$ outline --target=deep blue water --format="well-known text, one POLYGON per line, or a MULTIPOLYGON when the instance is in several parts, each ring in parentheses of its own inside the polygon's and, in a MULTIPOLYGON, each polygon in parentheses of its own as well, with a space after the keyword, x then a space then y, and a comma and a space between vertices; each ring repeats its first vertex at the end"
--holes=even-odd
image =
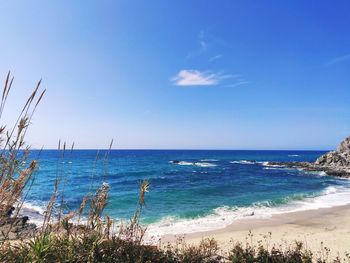
MULTIPOLYGON (((43 207, 51 196, 56 175, 61 174, 66 181, 65 194, 65 212, 78 208, 84 195, 88 193, 93 193, 97 186, 103 182, 107 182, 110 186, 110 200, 105 212, 115 218, 130 218, 134 210, 138 199, 138 187, 141 180, 147 178, 150 182, 150 191, 146 196, 146 206, 143 213, 142 221, 146 224, 161 225, 165 227, 171 226, 175 222, 190 222, 197 219, 197 225, 205 222, 214 221, 221 217, 233 217, 242 216, 249 211, 277 211, 279 207, 284 208, 290 204, 295 208, 311 202, 326 204, 328 199, 316 201, 318 197, 323 197, 329 193, 333 194, 350 189, 349 181, 335 178, 316 173, 306 173, 298 170, 266 166, 262 163, 250 164, 244 163, 244 160, 255 160, 260 162, 273 161, 312 161, 325 152, 315 151, 227 151, 205 150, 112 150, 107 161, 103 161, 105 150, 101 152, 99 160, 95 161, 97 150, 75 150, 71 152, 67 151, 64 158, 60 157, 60 152, 52 150, 45 150, 41 152, 34 151, 31 156, 39 159, 39 170, 36 175, 36 179, 27 201, 32 204, 43 207), (169 163, 173 160, 182 161, 182 165, 169 163), (190 165, 194 161, 197 165, 190 165), (206 219, 202 222, 198 219, 206 219), (167 219, 171 224, 167 224, 167 219)), ((217 226, 217 222, 207 226, 217 226)))

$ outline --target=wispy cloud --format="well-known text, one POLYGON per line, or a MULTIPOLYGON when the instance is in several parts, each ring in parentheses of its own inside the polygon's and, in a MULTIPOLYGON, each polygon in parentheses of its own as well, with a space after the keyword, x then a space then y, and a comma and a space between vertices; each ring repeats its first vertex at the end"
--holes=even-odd
POLYGON ((174 85, 179 86, 212 86, 219 85, 228 87, 232 87, 249 83, 249 82, 241 78, 241 75, 237 74, 225 74, 221 72, 204 71, 194 70, 188 70, 184 69, 180 70, 174 77, 170 78, 174 85), (232 83, 227 83, 228 78, 232 83))
MULTIPOLYGON (((239 75, 226 74, 222 71, 203 71, 192 69, 181 69, 175 76, 170 79, 173 84, 177 86, 214 86, 216 85, 224 87, 234 87, 242 85, 249 83, 239 75)), ((197 48, 189 53, 188 52, 187 59, 199 56, 205 56, 204 61, 211 62, 221 59, 224 56, 218 52, 213 50, 214 48, 213 44, 220 45, 224 45, 225 43, 223 40, 219 39, 210 33, 210 28, 199 31, 198 37, 197 48)))
POLYGON ((225 41, 223 39, 219 38, 212 32, 211 28, 201 29, 197 36, 196 47, 194 48, 187 54, 186 59, 191 59, 197 57, 205 56, 208 62, 211 62, 215 60, 219 59, 223 57, 221 54, 213 55, 218 52, 214 50, 216 50, 221 47, 227 45, 225 41), (208 58, 208 56, 212 56, 208 58))
POLYGON ((222 55, 221 54, 213 56, 208 59, 208 62, 211 62, 218 59, 222 58, 222 55))
POLYGON ((238 80, 236 83, 230 84, 225 85, 225 87, 235 87, 245 85, 251 83, 248 81, 242 80, 238 80))
POLYGON ((206 31, 202 29, 198 35, 198 47, 194 50, 188 53, 187 58, 187 59, 198 56, 199 55, 205 52, 209 47, 209 43, 207 39, 206 38, 206 31))
POLYGON ((174 76, 171 80, 175 85, 180 86, 210 86, 217 85, 223 80, 229 78, 237 77, 239 75, 229 75, 220 73, 206 72, 202 72, 198 70, 188 70, 184 69, 179 71, 176 76, 174 76))
POLYGON ((345 54, 347 55, 340 56, 335 58, 331 60, 326 63, 327 66, 331 66, 338 63, 348 60, 350 60, 350 54, 345 54))
POLYGON ((206 41, 202 40, 200 42, 200 51, 205 51, 208 47, 208 43, 206 41))

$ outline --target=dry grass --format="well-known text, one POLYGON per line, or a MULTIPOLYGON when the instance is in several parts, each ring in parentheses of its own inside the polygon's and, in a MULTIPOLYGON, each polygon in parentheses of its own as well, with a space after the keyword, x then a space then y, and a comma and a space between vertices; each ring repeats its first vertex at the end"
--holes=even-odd
MULTIPOLYGON (((0 171, 0 221, 4 221, 8 218, 10 213, 18 214, 22 206, 27 193, 26 191, 26 186, 30 184, 34 179, 34 175, 38 165, 34 159, 28 166, 26 163, 29 157, 29 146, 26 145, 24 139, 29 125, 37 107, 45 94, 45 90, 44 89, 38 97, 41 81, 39 81, 34 90, 28 98, 17 119, 12 128, 7 129, 7 127, 3 125, 0 129, 0 140, 1 144, 0 161, 1 168, 0 171)), ((1 99, 0 110, 0 121, 14 80, 9 71, 6 78, 1 99)), ((1 232, 1 240, 6 240, 12 227, 12 224, 6 232, 1 232)), ((30 191, 30 186, 27 190, 30 191)))
MULTIPOLYGON (((4 222, 9 218, 11 213, 17 217, 34 180, 38 164, 37 160, 33 160, 27 166, 26 163, 30 156, 30 147, 25 144, 25 136, 34 114, 46 91, 39 92, 41 84, 40 80, 24 104, 16 121, 12 128, 8 129, 4 126, 0 128, 0 140, 2 149, 0 155, 0 222, 4 222)), ((77 211, 64 211, 64 193, 67 180, 67 174, 64 167, 61 164, 65 157, 66 153, 66 143, 59 141, 58 148, 59 156, 57 163, 56 176, 52 194, 45 210, 43 224, 37 234, 43 236, 54 233, 61 233, 62 229, 66 229, 72 224, 76 229, 83 228, 87 231, 106 235, 109 237, 114 233, 113 228, 115 224, 108 215, 104 217, 103 212, 108 202, 108 197, 109 185, 104 183, 99 186, 94 194, 88 193, 82 200, 80 207, 77 211), (84 215, 84 211, 88 208, 86 223, 82 224, 81 219, 84 215), (69 221, 77 218, 74 224, 69 221)), ((123 236, 133 239, 141 240, 140 234, 144 232, 139 225, 139 220, 144 202, 145 194, 148 191, 149 183, 145 181, 140 186, 140 196, 138 205, 133 218, 126 228, 119 228, 123 230, 117 236, 123 236)), ((9 72, 5 80, 0 107, 0 119, 5 108, 6 102, 10 93, 14 79, 9 72)), ((104 165, 107 166, 110 153, 113 143, 112 139, 109 148, 104 155, 102 160, 104 165)), ((11 227, 6 233, 2 233, 1 241, 7 240, 11 227)), ((95 167, 101 153, 98 151, 94 165, 95 167)), ((70 149, 71 153, 74 149, 74 142, 70 149)), ((94 187, 90 186, 91 192, 94 187)), ((95 175, 93 173, 92 182, 95 175)))

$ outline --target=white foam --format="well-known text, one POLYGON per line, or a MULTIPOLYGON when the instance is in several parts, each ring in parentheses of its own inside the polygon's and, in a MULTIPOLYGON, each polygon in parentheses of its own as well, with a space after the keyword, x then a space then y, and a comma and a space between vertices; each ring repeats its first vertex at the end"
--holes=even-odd
POLYGON ((324 190, 324 194, 328 195, 329 194, 333 194, 337 192, 339 188, 337 190, 337 188, 333 186, 330 186, 328 187, 324 190))
POLYGON ((148 225, 147 237, 149 238, 160 237, 166 234, 182 234, 206 231, 224 228, 239 219, 247 219, 268 218, 276 214, 281 214, 290 212, 294 212, 339 206, 350 204, 350 188, 346 187, 340 187, 330 186, 317 196, 313 197, 307 197, 301 200, 292 200, 283 205, 277 206, 273 206, 267 202, 258 203, 248 207, 240 207, 242 208, 224 206, 214 209, 210 215, 189 219, 180 219, 176 217, 170 216, 162 218, 159 222, 148 225))
POLYGON ((265 170, 280 170, 285 168, 282 167, 275 167, 271 166, 273 167, 268 166, 263 168, 265 170))
POLYGON ((277 167, 282 168, 285 166, 275 164, 271 164, 268 162, 259 162, 259 164, 263 165, 261 166, 270 167, 277 167))
POLYGON ((245 160, 240 160, 238 161, 230 161, 230 163, 235 164, 255 164, 256 162, 245 160))
POLYGON ((181 161, 177 162, 171 161, 168 163, 177 164, 175 165, 189 166, 194 165, 192 166, 207 167, 214 167, 218 165, 206 162, 193 162, 181 161))
POLYGON ((246 164, 251 165, 256 164, 268 167, 277 167, 281 168, 285 167, 281 165, 271 164, 267 161, 256 161, 244 160, 241 160, 237 161, 230 161, 230 163, 235 164, 246 164))
POLYGON ((288 155, 288 157, 299 157, 301 155, 294 154, 290 154, 292 155, 288 155))
POLYGON ((43 223, 44 219, 44 213, 45 209, 44 207, 40 205, 27 202, 25 202, 24 204, 23 202, 22 208, 20 212, 21 215, 25 215, 29 217, 29 219, 30 223, 34 223, 38 226, 39 226, 43 223))
POLYGON ((31 211, 35 213, 43 215, 45 210, 44 208, 38 205, 33 204, 28 202, 25 202, 24 204, 23 202, 22 209, 26 209, 31 211))
MULTIPOLYGON (((317 176, 322 176, 320 177, 324 176, 328 176, 328 174, 326 172, 322 171, 306 171, 301 168, 297 168, 297 170, 302 171, 306 174, 311 174, 317 176)), ((340 178, 339 179, 340 181, 340 178)))
POLYGON ((207 231, 224 227, 232 223, 236 217, 234 212, 235 208, 231 208, 224 206, 226 207, 220 207, 213 210, 213 213, 204 217, 200 217, 191 219, 180 219, 174 216, 169 216, 162 218, 158 223, 152 224, 148 226, 147 237, 158 237, 162 236, 166 234, 177 234, 207 231))
MULTIPOLYGON (((27 202, 24 202, 22 208, 20 212, 20 215, 27 216, 29 217, 29 221, 30 223, 34 223, 38 226, 36 227, 41 227, 44 221, 46 207, 43 206, 45 205, 39 205, 27 202)), ((76 223, 78 222, 78 216, 76 216, 71 219, 71 222, 76 223)), ((84 224, 88 220, 84 217, 80 218, 80 223, 84 224)), ((105 184, 107 183, 102 183, 105 184)))
POLYGON ((199 161, 206 162, 216 162, 219 160, 215 159, 203 159, 199 161))
POLYGON ((327 176, 327 173, 323 171, 322 171, 317 174, 320 176, 327 176))
POLYGON ((193 165, 193 163, 191 162, 181 161, 177 163, 175 163, 172 161, 169 162, 174 164, 187 166, 188 165, 193 165))
POLYGON ((218 165, 206 162, 195 162, 194 164, 195 166, 206 167, 214 167, 218 165))

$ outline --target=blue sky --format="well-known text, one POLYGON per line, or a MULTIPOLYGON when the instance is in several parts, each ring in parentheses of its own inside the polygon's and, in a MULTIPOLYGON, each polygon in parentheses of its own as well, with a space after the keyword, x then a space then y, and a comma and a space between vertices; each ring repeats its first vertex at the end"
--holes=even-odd
POLYGON ((115 148, 280 149, 332 149, 343 138, 350 135, 350 15, 350 3, 346 1, 248 1, 130 1, 5 1, 0 2, 1 15, 0 20, 0 72, 3 80, 9 68, 15 77, 14 87, 3 121, 12 123, 26 97, 41 77, 47 93, 35 117, 27 140, 35 147, 55 148, 59 139, 75 143, 78 148, 106 148, 111 138, 116 140, 115 148))

